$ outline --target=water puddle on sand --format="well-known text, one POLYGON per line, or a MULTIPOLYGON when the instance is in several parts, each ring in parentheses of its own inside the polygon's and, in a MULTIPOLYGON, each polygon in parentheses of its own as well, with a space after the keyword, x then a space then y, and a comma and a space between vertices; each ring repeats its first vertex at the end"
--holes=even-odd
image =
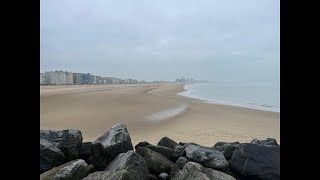
POLYGON ((182 113, 186 111, 188 107, 188 104, 182 104, 176 107, 172 108, 162 111, 152 114, 148 116, 146 116, 146 119, 153 121, 157 121, 164 120, 175 117, 182 113))

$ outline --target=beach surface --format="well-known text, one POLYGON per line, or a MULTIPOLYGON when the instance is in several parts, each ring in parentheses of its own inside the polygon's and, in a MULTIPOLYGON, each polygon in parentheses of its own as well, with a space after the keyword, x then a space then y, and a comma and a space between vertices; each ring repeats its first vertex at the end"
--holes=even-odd
POLYGON ((269 138, 275 138, 280 145, 280 113, 239 107, 206 103, 202 101, 177 95, 175 94, 184 91, 182 84, 166 84, 98 85, 47 86, 40 86, 40 128, 53 130, 76 129, 81 130, 84 142, 89 141, 93 141, 110 129, 114 125, 120 122, 124 123, 127 127, 134 145, 141 141, 147 141, 155 145, 161 138, 165 136, 169 137, 177 142, 195 142, 202 145, 211 147, 218 141, 232 142, 237 141, 242 143, 249 142, 254 138, 262 139, 269 138))

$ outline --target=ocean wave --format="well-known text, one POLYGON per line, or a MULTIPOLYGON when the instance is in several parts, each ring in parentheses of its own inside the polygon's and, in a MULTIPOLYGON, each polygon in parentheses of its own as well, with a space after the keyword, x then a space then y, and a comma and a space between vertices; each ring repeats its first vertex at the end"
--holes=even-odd
POLYGON ((186 111, 188 107, 188 104, 182 104, 176 107, 172 108, 162 111, 152 114, 148 116, 146 116, 146 119, 153 121, 157 121, 169 119, 177 116, 182 113, 186 111))

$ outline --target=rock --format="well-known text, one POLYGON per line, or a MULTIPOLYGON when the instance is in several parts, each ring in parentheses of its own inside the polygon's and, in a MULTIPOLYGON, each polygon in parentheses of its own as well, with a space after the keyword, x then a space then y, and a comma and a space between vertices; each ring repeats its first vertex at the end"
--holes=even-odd
POLYGON ((185 148, 189 146, 190 145, 200 146, 200 145, 193 143, 183 143, 182 147, 181 145, 176 146, 174 149, 174 151, 171 158, 171 161, 175 162, 181 157, 186 157, 185 152, 185 148))
POLYGON ((219 151, 223 153, 223 154, 227 160, 231 159, 232 155, 234 151, 240 144, 239 142, 228 143, 224 142, 219 142, 215 144, 211 149, 214 149, 219 151))
POLYGON ((253 144, 265 145, 274 146, 279 146, 279 145, 275 139, 273 138, 268 138, 265 140, 259 140, 255 138, 256 139, 254 139, 250 142, 253 144))
POLYGON ((153 174, 149 174, 149 180, 158 180, 158 176, 157 176, 153 174))
POLYGON ((183 168, 183 169, 176 174, 171 180, 234 180, 236 179, 231 176, 222 172, 208 168, 205 168, 199 164, 195 162, 188 162, 183 168))
POLYGON ((88 170, 88 166, 86 162, 84 160, 80 159, 76 160, 74 160, 62 165, 55 167, 48 171, 40 175, 40 180, 80 180, 87 176, 89 174, 88 170))
POLYGON ((275 148, 272 148, 261 145, 255 144, 246 143, 236 148, 230 161, 229 160, 231 170, 238 176, 242 179, 263 179, 267 180, 276 179, 280 179, 280 146, 276 146, 275 148))
POLYGON ((93 160, 93 156, 92 155, 86 159, 84 159, 87 163, 88 164, 94 164, 93 160))
POLYGON ((179 145, 175 147, 174 150, 173 155, 172 153, 171 161, 175 162, 181 157, 185 157, 185 151, 184 151, 186 147, 184 146, 179 145))
POLYGON ((206 167, 207 167, 220 170, 226 169, 228 165, 228 163, 223 154, 219 151, 212 149, 206 148, 201 146, 193 145, 189 145, 189 146, 185 148, 186 157, 190 160, 196 162, 197 162, 206 167))
POLYGON ((139 147, 147 147, 145 146, 149 145, 151 144, 145 141, 142 142, 140 142, 135 146, 135 150, 139 147))
POLYGON ((77 130, 68 129, 68 130, 59 131, 47 130, 40 130, 40 139, 44 139, 50 142, 60 149, 64 155, 67 161, 77 159, 80 151, 81 144, 83 139, 82 136, 81 131, 77 130))
POLYGON ((158 175, 163 172, 170 173, 173 163, 165 157, 159 153, 147 148, 141 147, 140 147, 135 151, 139 154, 144 158, 148 165, 150 173, 152 173, 156 175, 158 175))
POLYGON ((111 171, 113 172, 105 171, 98 171, 90 174, 82 180, 138 180, 131 177, 129 172, 125 170, 120 170, 118 171, 111 171))
POLYGON ((87 167, 89 174, 91 173, 94 173, 96 170, 93 164, 88 165, 88 169, 87 167))
POLYGON ((167 137, 163 137, 158 143, 157 145, 159 146, 163 146, 168 147, 173 149, 177 146, 180 145, 171 139, 167 137))
POLYGON ((151 145, 147 145, 146 148, 148 148, 163 155, 164 156, 168 159, 170 160, 172 155, 174 151, 173 149, 163 146, 157 146, 151 145))
POLYGON ((92 152, 94 164, 97 170, 104 170, 111 161, 114 160, 117 155, 121 153, 124 153, 130 150, 133 150, 133 145, 132 147, 131 139, 126 127, 123 123, 119 123, 115 125, 107 132, 92 143, 92 152))
POLYGON ((132 150, 128 151, 129 152, 119 154, 108 166, 105 170, 106 171, 110 171, 110 172, 114 171, 125 170, 130 173, 130 177, 137 180, 147 180, 148 178, 149 173, 148 166, 146 162, 142 156, 132 150))
POLYGON ((169 178, 170 179, 176 175, 179 171, 183 169, 184 165, 190 161, 185 157, 180 157, 172 167, 169 178))
POLYGON ((58 166, 64 163, 65 162, 64 160, 65 158, 63 153, 54 145, 48 141, 44 139, 40 139, 40 174, 56 166, 58 166))
POLYGON ((166 173, 160 173, 159 178, 157 179, 161 180, 165 180, 168 179, 169 175, 166 173))
POLYGON ((225 142, 217 142, 214 146, 214 147, 219 146, 221 146, 227 143, 225 142))
POLYGON ((81 145, 80 149, 79 158, 85 159, 83 158, 89 158, 92 154, 91 155, 91 150, 92 142, 83 142, 81 145))

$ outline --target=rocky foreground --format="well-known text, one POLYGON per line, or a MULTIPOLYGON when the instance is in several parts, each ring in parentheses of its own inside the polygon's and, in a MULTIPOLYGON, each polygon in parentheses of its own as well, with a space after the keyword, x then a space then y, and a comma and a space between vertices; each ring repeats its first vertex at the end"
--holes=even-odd
POLYGON ((157 145, 152 145, 145 141, 139 143, 133 148, 129 132, 124 124, 118 123, 103 135, 93 142, 83 142, 81 131, 68 129, 63 131, 40 130, 40 180, 76 180, 80 179, 89 180, 195 180, 208 180, 263 179, 267 180, 280 179, 280 148, 275 139, 269 138, 265 140, 253 139, 250 143, 228 142, 218 142, 212 147, 205 147, 195 143, 178 143, 167 137, 162 138, 157 145))

